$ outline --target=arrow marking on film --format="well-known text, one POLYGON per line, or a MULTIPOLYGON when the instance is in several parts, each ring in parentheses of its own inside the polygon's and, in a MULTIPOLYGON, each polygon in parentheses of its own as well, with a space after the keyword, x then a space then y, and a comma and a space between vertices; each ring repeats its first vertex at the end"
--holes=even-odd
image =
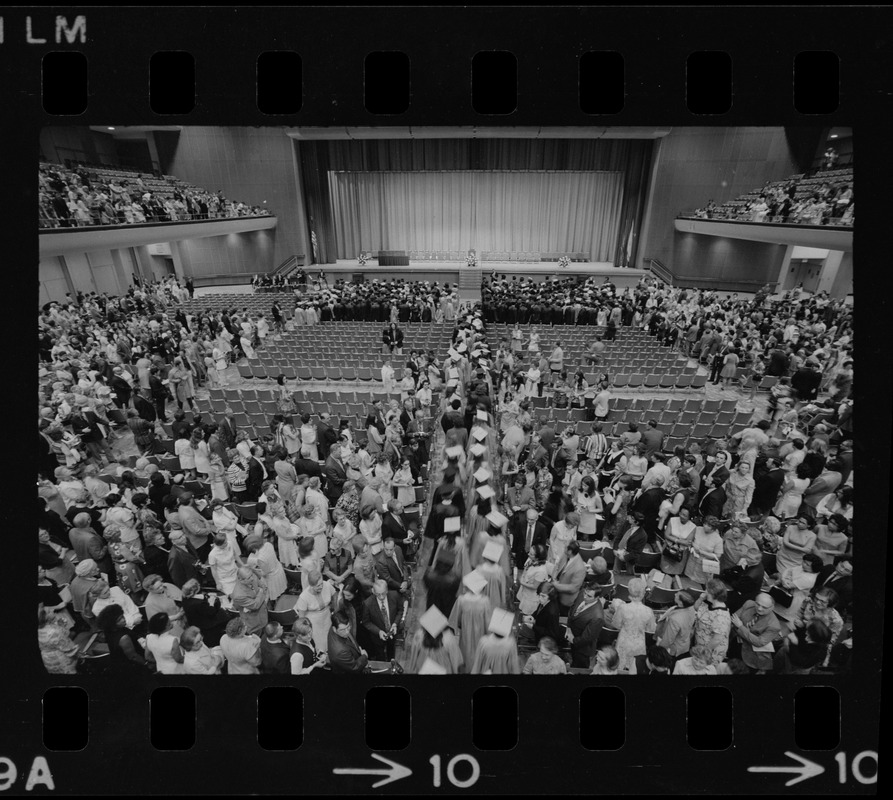
POLYGON ((790 751, 786 751, 785 755, 799 762, 799 765, 793 766, 771 767, 763 767, 757 766, 748 768, 748 772, 781 773, 786 773, 797 774, 797 777, 788 780, 784 785, 789 787, 800 782, 824 773, 825 768, 818 764, 802 757, 790 751))
POLYGON ((371 788, 376 788, 404 778, 410 776, 412 773, 411 769, 390 760, 382 756, 372 753, 372 757, 388 765, 386 769, 341 768, 333 769, 334 774, 343 775, 383 775, 388 776, 383 779, 373 784, 371 788))

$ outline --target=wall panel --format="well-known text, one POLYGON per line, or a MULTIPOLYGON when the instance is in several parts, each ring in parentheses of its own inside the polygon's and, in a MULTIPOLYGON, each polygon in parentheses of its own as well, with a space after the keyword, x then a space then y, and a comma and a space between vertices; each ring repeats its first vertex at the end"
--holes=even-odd
MULTIPOLYGON (((276 235, 268 239, 272 247, 265 259, 275 267, 291 255, 306 254, 309 262, 310 247, 303 202, 298 188, 293 143, 282 128, 252 128, 185 126, 179 134, 159 133, 156 138, 164 172, 213 191, 222 189, 227 198, 259 206, 267 200, 267 206, 277 217, 276 235)), ((209 258, 225 264, 231 263, 227 256, 219 252, 214 256, 203 257, 204 264, 209 258)), ((247 266, 242 269, 221 269, 216 271, 248 271, 251 267, 247 266)), ((213 249, 203 245, 200 250, 209 251, 213 249)))
MULTIPOLYGON (((672 263, 675 248, 673 219, 681 212, 704 206, 710 199, 719 204, 760 187, 770 181, 780 180, 798 172, 789 152, 783 128, 675 128, 661 141, 649 212, 638 255, 642 267, 646 258, 657 258, 677 273, 687 273, 686 265, 672 263)), ((756 264, 753 269, 762 270, 756 264)))

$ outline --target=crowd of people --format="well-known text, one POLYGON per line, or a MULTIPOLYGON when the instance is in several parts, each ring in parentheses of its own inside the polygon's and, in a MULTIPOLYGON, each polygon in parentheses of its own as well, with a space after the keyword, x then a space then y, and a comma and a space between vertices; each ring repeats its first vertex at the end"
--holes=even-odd
MULTIPOLYGON (((830 393, 819 405, 826 412, 834 405, 833 417, 852 414, 848 403, 852 384, 852 308, 842 300, 831 299, 825 291, 812 296, 798 287, 775 297, 766 285, 751 300, 734 293, 723 298, 717 292, 659 286, 644 277, 637 286, 618 291, 606 277, 601 285, 595 277, 578 284, 574 279, 537 281, 503 278, 490 281, 483 289, 484 316, 487 321, 516 325, 510 336, 499 341, 496 363, 502 381, 517 388, 532 382, 540 385, 551 375, 566 373, 563 349, 540 351, 540 330, 523 331, 520 325, 597 325, 601 330, 587 344, 584 367, 590 372, 609 363, 605 343, 614 340, 624 327, 645 330, 660 343, 698 361, 710 370, 709 381, 727 386, 743 372, 743 384, 753 395, 765 376, 777 378, 770 400, 773 409, 790 401, 794 392, 801 401, 817 402, 820 390, 830 393)), ((570 382, 582 383, 582 370, 570 382)))
MULTIPOLYGON (((348 423, 298 408, 283 384, 269 434, 252 440, 228 412, 214 419, 182 413, 194 404, 195 386, 219 379, 229 360, 251 350, 276 328, 238 313, 187 313, 173 301, 176 286, 134 287, 123 299, 86 295, 76 304, 49 304, 39 316, 42 369, 39 418, 39 641, 45 665, 52 672, 75 672, 81 657, 75 638, 82 630, 101 634, 115 667, 140 672, 220 674, 364 672, 382 665, 409 672, 656 674, 789 673, 846 668, 852 643, 852 320, 848 309, 823 297, 741 298, 641 284, 633 290, 560 281, 536 285, 523 281, 492 281, 482 306, 457 318, 446 357, 403 357, 395 323, 384 330, 382 343, 403 373, 382 372, 401 399, 371 405, 363 436, 348 423), (539 381, 512 381, 524 341, 489 343, 486 323, 509 308, 547 303, 624 325, 639 325, 691 355, 715 365, 717 354, 738 350, 764 362, 780 388, 744 431, 667 450, 664 432, 654 420, 610 438, 611 382, 606 372, 591 392, 561 392, 562 370, 549 368, 550 395, 557 407, 570 396, 593 425, 586 436, 530 412, 539 381), (169 471, 158 460, 160 427, 175 403, 172 432, 180 469, 169 471), (116 458, 116 417, 133 433, 139 459, 116 458), (433 500, 424 517, 407 513, 428 479, 433 500), (256 521, 235 514, 225 501, 255 503, 256 521), (405 624, 413 604, 420 610, 412 631, 405 624), (282 609, 296 612, 293 625, 279 622, 282 609)), ((321 309, 349 305, 365 319, 389 306, 399 321, 418 304, 450 305, 455 292, 419 283, 338 285, 320 298, 321 309)), ((601 356, 596 337, 590 356, 597 365, 601 356)))
POLYGON ((694 216, 707 219, 731 219, 742 221, 811 225, 839 225, 852 226, 854 222, 854 191, 851 183, 836 185, 826 181, 798 197, 798 180, 792 179, 782 185, 776 186, 768 185, 754 197, 745 202, 718 206, 711 199, 704 208, 695 209, 694 216))
POLYGON ((83 165, 69 168, 54 164, 41 164, 39 168, 39 221, 42 228, 62 228, 104 225, 138 224, 266 215, 271 213, 264 207, 228 200, 221 190, 214 192, 202 190, 166 176, 160 186, 158 180, 137 172, 125 177, 104 179, 101 172, 83 165))
MULTIPOLYGON (((500 385, 495 392, 501 439, 493 462, 475 431, 479 411, 487 420, 488 394, 478 396, 475 412, 466 423, 478 445, 445 449, 444 483, 425 532, 438 541, 432 570, 425 576, 428 604, 438 606, 435 629, 443 624, 446 638, 436 647, 437 632, 420 634, 432 649, 444 652, 436 671, 520 672, 519 648, 535 648, 522 669, 529 674, 559 674, 574 669, 595 674, 753 674, 809 672, 816 668, 846 669, 852 644, 852 461, 850 376, 832 387, 830 399, 819 407, 809 391, 794 388, 787 401, 732 437, 694 442, 666 453, 663 433, 652 420, 642 432, 635 423, 610 443, 599 420, 594 422, 591 435, 581 437, 574 427, 555 428, 546 416, 535 419, 522 389, 520 401, 500 385), (471 474, 471 489, 465 498, 458 489, 471 474), (508 620, 521 619, 516 635, 508 620), (459 524, 442 527, 454 516, 459 524)), ((461 429, 461 404, 444 416, 444 424, 461 429)), ((756 313, 767 303, 765 295, 748 302, 756 313)), ((812 332, 800 330, 806 347, 812 332)))

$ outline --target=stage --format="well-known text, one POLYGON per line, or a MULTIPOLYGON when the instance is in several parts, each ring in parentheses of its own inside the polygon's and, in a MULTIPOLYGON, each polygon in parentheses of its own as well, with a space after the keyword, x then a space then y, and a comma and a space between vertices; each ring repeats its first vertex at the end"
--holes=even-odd
POLYGON ((399 278, 415 280, 459 283, 459 274, 479 269, 486 279, 495 271, 499 275, 525 277, 540 281, 550 277, 595 277, 603 280, 607 276, 619 288, 636 285, 642 276, 648 274, 646 270, 629 268, 618 268, 607 262, 573 262, 561 269, 556 262, 529 262, 483 261, 478 263, 476 268, 468 268, 464 261, 441 261, 427 260, 411 261, 409 266, 380 266, 374 258, 362 266, 355 260, 340 260, 333 264, 316 264, 304 267, 309 277, 315 279, 320 269, 328 276, 350 280, 355 274, 363 275, 365 280, 399 278))
MULTIPOLYGON (((609 262, 573 262, 561 269, 556 262, 523 262, 491 261, 479 262, 476 268, 468 268, 464 261, 443 261, 425 260, 413 261, 407 266, 380 266, 375 258, 362 265, 353 260, 340 260, 333 264, 316 264, 304 266, 309 282, 315 281, 322 270, 330 287, 338 278, 349 282, 359 275, 363 281, 386 280, 397 278, 462 285, 468 282, 467 278, 479 274, 484 278, 489 278, 495 270, 498 276, 530 278, 535 281, 542 281, 550 277, 565 278, 569 277, 582 278, 594 277, 601 283, 606 276, 620 289, 635 286, 643 275, 649 274, 647 270, 615 267, 609 262), (467 280, 460 280, 460 275, 465 275, 467 280)), ((229 293, 236 294, 250 294, 255 292, 250 284, 196 287, 196 295, 229 293)), ((479 287, 462 286, 462 297, 471 300, 479 297, 479 287)))

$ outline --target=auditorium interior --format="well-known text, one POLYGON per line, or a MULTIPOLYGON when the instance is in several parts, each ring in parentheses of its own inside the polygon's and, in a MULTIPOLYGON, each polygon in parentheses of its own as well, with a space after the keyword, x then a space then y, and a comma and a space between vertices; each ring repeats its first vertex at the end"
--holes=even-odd
POLYGON ((854 189, 853 134, 851 128, 721 127, 221 127, 215 126, 45 126, 39 140, 40 649, 51 674, 305 674, 312 671, 451 674, 813 674, 847 672, 852 646, 852 346, 854 189), (343 501, 344 484, 358 495, 352 507, 343 501))

